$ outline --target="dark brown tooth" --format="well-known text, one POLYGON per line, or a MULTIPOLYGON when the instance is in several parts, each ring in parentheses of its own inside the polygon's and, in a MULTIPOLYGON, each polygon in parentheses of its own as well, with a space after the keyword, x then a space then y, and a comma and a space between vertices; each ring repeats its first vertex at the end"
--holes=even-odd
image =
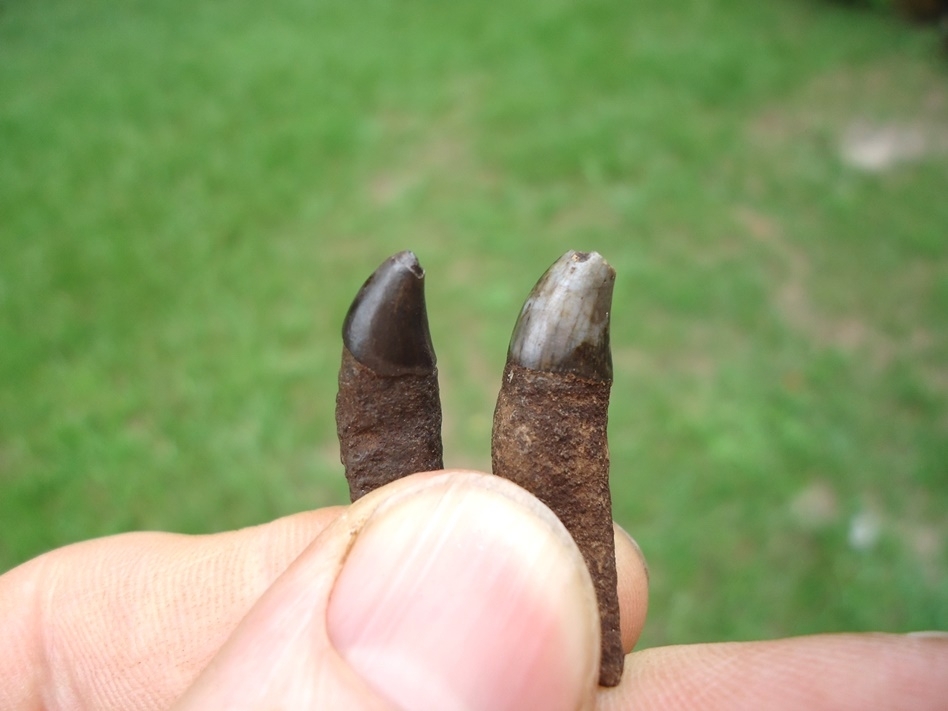
POLYGON ((570 251, 553 264, 530 293, 514 329, 493 422, 492 461, 494 473, 511 480, 530 491, 554 511, 572 535, 584 556, 592 578, 600 611, 602 648, 599 684, 614 687, 621 679, 624 661, 620 630, 607 437, 607 417, 612 378, 609 321, 615 272, 599 254, 570 251))
POLYGON ((414 254, 404 250, 387 259, 366 281, 356 296, 347 314, 343 327, 343 344, 358 361, 380 375, 397 376, 408 374, 427 374, 435 368, 436 362, 428 325, 424 291, 424 272, 414 254))
POLYGON ((403 251, 387 259, 368 279, 355 297, 343 325, 343 349, 336 406, 336 420, 342 460, 353 501, 381 486, 409 474, 442 468, 441 411, 435 355, 429 331, 424 293, 424 272, 413 252, 403 251))

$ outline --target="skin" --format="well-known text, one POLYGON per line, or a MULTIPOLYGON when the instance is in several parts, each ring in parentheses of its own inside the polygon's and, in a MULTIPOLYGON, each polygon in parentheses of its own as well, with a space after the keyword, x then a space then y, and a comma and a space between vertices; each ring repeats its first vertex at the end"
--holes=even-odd
MULTIPOLYGON (((948 636, 831 635, 758 642, 665 647, 629 654, 620 687, 598 688, 598 622, 592 585, 579 553, 554 516, 529 494, 495 476, 452 470, 414 475, 370 494, 353 505, 298 514, 260 526, 216 535, 194 537, 163 533, 133 533, 79 543, 50 552, 0 576, 0 708, 13 711, 73 709, 316 708, 392 709, 400 702, 405 708, 693 709, 938 709, 948 697, 948 636), (494 522, 516 532, 517 543, 492 528, 494 522)), ((636 544, 620 529, 615 529, 623 646, 631 652, 644 623, 647 606, 647 570, 636 544)))

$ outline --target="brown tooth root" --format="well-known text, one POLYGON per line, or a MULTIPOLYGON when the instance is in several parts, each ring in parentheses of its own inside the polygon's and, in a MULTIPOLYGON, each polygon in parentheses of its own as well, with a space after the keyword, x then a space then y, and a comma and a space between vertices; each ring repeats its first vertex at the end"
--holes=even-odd
POLYGON ((570 532, 586 560, 594 585, 600 612, 602 648, 599 684, 603 686, 617 686, 623 672, 624 654, 621 641, 609 474, 607 416, 612 377, 612 366, 609 339, 609 316, 615 272, 598 253, 569 252, 552 265, 533 289, 524 306, 513 333, 493 423, 492 446, 492 470, 533 493, 555 513, 570 532))
POLYGON ((341 456, 353 501, 377 488, 409 474, 443 468, 441 432, 442 419, 435 354, 431 343, 424 297, 424 272, 413 253, 404 251, 390 257, 369 277, 353 301, 343 325, 343 349, 336 406, 336 420, 341 456))

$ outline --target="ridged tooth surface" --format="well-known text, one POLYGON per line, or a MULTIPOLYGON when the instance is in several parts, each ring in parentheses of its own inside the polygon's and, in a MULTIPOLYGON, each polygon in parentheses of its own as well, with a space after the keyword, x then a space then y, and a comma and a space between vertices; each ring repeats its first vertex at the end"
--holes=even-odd
POLYGON ((366 281, 353 301, 343 325, 343 340, 346 347, 356 360, 381 375, 394 376, 429 372, 436 366, 436 359, 430 336, 424 293, 424 271, 412 251, 402 251, 387 259, 366 281))
POLYGON ((609 337, 609 320, 615 276, 615 271, 599 253, 570 251, 557 260, 539 280, 526 301, 516 324, 508 353, 508 360, 528 368, 553 372, 570 372, 589 377, 612 379, 612 364, 609 337))

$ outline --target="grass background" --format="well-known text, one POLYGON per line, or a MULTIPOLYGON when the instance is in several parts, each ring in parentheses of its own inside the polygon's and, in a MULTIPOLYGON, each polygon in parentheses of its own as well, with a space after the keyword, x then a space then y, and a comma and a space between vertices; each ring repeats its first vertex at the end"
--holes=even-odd
POLYGON ((250 2, 0 1, 0 570, 72 540, 136 529, 206 532, 254 524, 286 513, 346 501, 332 417, 342 318, 361 281, 390 253, 410 247, 422 260, 443 387, 446 465, 488 468, 491 416, 510 331, 526 293, 546 267, 567 249, 597 249, 618 269, 612 330, 616 373, 610 424, 615 516, 640 542, 650 562, 652 602, 643 645, 843 630, 948 628, 948 80, 934 33, 904 25, 888 15, 806 0, 615 1, 515 0, 480 2, 297 0, 250 2), (924 154, 883 171, 862 171, 840 158, 846 135, 864 125, 907 127, 926 136, 924 154))

